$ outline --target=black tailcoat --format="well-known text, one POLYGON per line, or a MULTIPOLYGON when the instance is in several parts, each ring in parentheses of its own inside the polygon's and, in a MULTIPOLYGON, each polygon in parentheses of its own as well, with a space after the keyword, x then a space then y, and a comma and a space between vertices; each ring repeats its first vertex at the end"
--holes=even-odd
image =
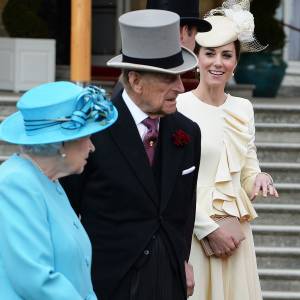
POLYGON ((160 184, 158 184, 148 160, 143 144, 135 123, 120 93, 113 101, 119 113, 119 117, 116 123, 109 128, 92 136, 96 150, 90 157, 84 172, 81 176, 71 176, 63 180, 63 184, 74 208, 81 216, 81 220, 92 242, 93 252, 92 278, 95 291, 100 299, 111 300, 110 296, 144 251, 154 235, 159 232, 169 249, 170 258, 177 266, 182 284, 182 291, 186 293, 184 266, 184 261, 188 260, 193 229, 196 201, 195 195, 200 156, 200 131, 198 125, 178 112, 161 118, 159 128, 159 145, 160 153, 159 178, 160 184), (190 141, 182 146, 177 146, 172 140, 172 135, 180 129, 190 136, 190 141), (196 170, 186 175, 182 175, 183 170, 188 169, 194 166, 196 170))

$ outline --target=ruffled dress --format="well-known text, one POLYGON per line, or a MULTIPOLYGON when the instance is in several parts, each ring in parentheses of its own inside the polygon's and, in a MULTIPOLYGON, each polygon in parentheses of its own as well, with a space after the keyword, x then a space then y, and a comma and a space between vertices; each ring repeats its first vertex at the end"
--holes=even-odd
POLYGON ((258 300, 262 299, 257 269, 253 238, 249 222, 258 217, 249 198, 251 194, 256 175, 260 172, 254 141, 255 132, 254 121, 254 114, 252 105, 247 99, 235 97, 229 95, 223 105, 217 107, 207 104, 199 99, 191 92, 187 92, 178 96, 177 101, 177 109, 200 126, 201 132, 201 157, 197 188, 197 202, 194 232, 190 261, 194 267, 195 285, 194 295, 188 299, 197 300, 258 300), (221 259, 214 257, 209 258, 204 254, 199 241, 219 226, 209 217, 213 215, 231 215, 239 218, 246 238, 232 256, 226 259, 221 259))

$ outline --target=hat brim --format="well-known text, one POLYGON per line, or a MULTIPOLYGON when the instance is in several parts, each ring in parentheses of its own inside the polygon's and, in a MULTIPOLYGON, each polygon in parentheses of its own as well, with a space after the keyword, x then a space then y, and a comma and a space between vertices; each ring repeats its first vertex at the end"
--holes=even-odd
POLYGON ((127 63, 122 61, 122 54, 115 57, 114 57, 107 62, 107 66, 115 68, 146 71, 170 74, 179 74, 184 73, 195 68, 197 66, 198 60, 195 54, 191 51, 184 47, 180 47, 182 48, 182 52, 183 58, 184 63, 179 66, 172 68, 167 69, 163 68, 156 67, 148 65, 137 64, 131 63, 127 63))
POLYGON ((208 21, 201 19, 193 17, 181 17, 180 20, 180 26, 189 25, 194 26, 197 28, 197 32, 207 32, 211 30, 212 28, 212 26, 208 21))
POLYGON ((44 131, 41 134, 31 135, 26 134, 23 118, 21 112, 17 112, 13 114, 8 117, 1 123, 0 128, 0 139, 13 144, 24 145, 47 144, 53 143, 73 140, 81 138, 103 130, 107 128, 113 124, 117 119, 118 113, 114 106, 113 115, 111 120, 104 125, 102 125, 98 122, 91 120, 87 120, 86 124, 81 128, 72 130, 68 129, 64 129, 60 126, 54 127, 44 131))

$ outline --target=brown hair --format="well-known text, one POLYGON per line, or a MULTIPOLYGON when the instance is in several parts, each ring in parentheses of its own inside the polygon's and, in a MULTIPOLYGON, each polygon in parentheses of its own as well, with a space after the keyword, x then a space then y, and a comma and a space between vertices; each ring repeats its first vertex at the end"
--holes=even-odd
MULTIPOLYGON (((241 50, 241 45, 239 40, 235 40, 234 43, 235 50, 236 54, 236 58, 237 62, 239 61, 241 50)), ((194 52, 198 57, 199 53, 199 52, 202 46, 200 45, 196 42, 195 49, 194 48, 194 52)))

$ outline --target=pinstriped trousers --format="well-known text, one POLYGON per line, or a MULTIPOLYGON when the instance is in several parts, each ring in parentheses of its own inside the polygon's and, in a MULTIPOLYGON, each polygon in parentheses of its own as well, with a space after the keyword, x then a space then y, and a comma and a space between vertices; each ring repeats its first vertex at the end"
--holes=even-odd
POLYGON ((183 294, 182 284, 178 273, 172 263, 166 248, 164 242, 160 236, 156 235, 144 252, 125 278, 124 278, 119 286, 110 300, 185 300, 188 298, 183 294))

